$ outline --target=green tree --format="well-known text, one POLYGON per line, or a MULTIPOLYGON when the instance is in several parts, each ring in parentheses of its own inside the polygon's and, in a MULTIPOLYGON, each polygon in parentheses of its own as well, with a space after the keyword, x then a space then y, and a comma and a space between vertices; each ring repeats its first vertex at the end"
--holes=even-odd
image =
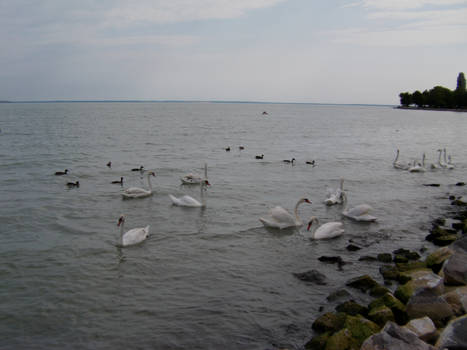
POLYGON ((412 104, 412 95, 408 92, 403 92, 405 93, 400 93, 399 98, 400 96, 400 102, 402 106, 407 107, 411 104, 412 104))
POLYGON ((441 108, 449 108, 453 107, 454 103, 454 96, 451 90, 441 86, 435 86, 434 88, 429 91, 429 105, 430 107, 441 108))
POLYGON ((460 72, 457 79, 457 85, 456 92, 460 92, 462 93, 466 92, 466 80, 463 72, 460 72))
POLYGON ((423 94, 419 91, 417 89, 412 95, 412 102, 418 106, 418 107, 422 107, 425 105, 424 98, 423 94))

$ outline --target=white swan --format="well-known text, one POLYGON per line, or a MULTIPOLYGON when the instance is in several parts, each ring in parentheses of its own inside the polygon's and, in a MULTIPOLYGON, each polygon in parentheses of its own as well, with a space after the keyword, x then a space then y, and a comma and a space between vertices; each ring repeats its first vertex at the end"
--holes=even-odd
POLYGON ((425 160, 426 156, 424 152, 422 158, 422 163, 416 163, 416 161, 415 160, 413 166, 412 166, 407 170, 410 172, 424 172, 426 171, 425 164, 425 160))
POLYGON ((180 179, 182 183, 183 184, 194 185, 198 185, 202 183, 204 179, 207 179, 207 163, 205 163, 204 172, 204 177, 200 176, 202 175, 190 173, 186 175, 181 178, 180 179))
POLYGON ((143 241, 148 237, 149 233, 149 225, 143 228, 134 228, 124 233, 124 225, 125 219, 124 215, 120 215, 117 226, 120 226, 120 246, 127 246, 137 244, 143 241))
POLYGON ((449 161, 447 161, 446 156, 446 148, 443 149, 444 155, 444 161, 445 167, 448 169, 452 169, 450 170, 454 169, 454 165, 451 162, 451 157, 449 154, 449 161))
POLYGON ((131 187, 125 190, 122 194, 122 195, 124 199, 141 198, 151 196, 153 191, 152 186, 150 179, 150 175, 155 177, 155 173, 151 171, 152 172, 148 172, 147 177, 148 184, 149 190, 144 189, 136 187, 131 187))
POLYGON ((201 192, 200 196, 201 198, 201 202, 197 200, 190 196, 186 195, 179 198, 176 197, 170 194, 169 195, 169 196, 172 201, 173 205, 179 206, 190 207, 204 207, 206 206, 206 202, 204 197, 204 193, 206 186, 208 186, 211 184, 206 180, 202 180, 200 188, 201 188, 201 192))
POLYGON ((340 183, 340 187, 335 190, 329 189, 328 187, 327 193, 327 197, 324 202, 326 205, 330 206, 335 204, 339 204, 343 203, 344 190, 343 187, 344 180, 345 179, 341 178, 340 183))
POLYGON ((409 168, 409 166, 398 162, 399 154, 400 153, 399 149, 397 149, 396 156, 393 162, 393 167, 397 169, 404 170, 408 170, 409 168))
POLYGON ((315 240, 324 239, 329 239, 341 236, 345 232, 343 226, 343 222, 329 222, 319 226, 319 222, 318 217, 312 216, 308 223, 307 231, 309 231, 313 223, 316 223, 311 233, 310 238, 315 240))
POLYGON ((311 201, 305 198, 302 198, 296 203, 294 211, 295 217, 291 215, 288 211, 281 207, 277 206, 271 209, 269 213, 270 218, 259 218, 260 222, 266 227, 281 229, 292 227, 297 227, 303 225, 301 220, 298 215, 298 209, 299 205, 303 203, 307 203, 311 204, 311 201))
POLYGON ((347 209, 347 197, 344 192, 344 201, 345 207, 342 213, 345 216, 351 219, 358 221, 373 222, 377 220, 377 217, 367 214, 373 209, 370 205, 366 204, 361 204, 354 207, 350 209, 347 209))

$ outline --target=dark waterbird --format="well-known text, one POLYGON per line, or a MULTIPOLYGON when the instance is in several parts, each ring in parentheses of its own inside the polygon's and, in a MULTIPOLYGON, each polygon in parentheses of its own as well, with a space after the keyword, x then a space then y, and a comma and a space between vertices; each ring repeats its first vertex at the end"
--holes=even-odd
POLYGON ((110 169, 112 164, 110 160, 107 164, 107 165, 110 169))
POLYGON ((134 168, 130 170, 132 171, 142 171, 140 172, 144 171, 144 166, 141 165, 140 168, 134 168))
POLYGON ((77 182, 69 182, 65 185, 67 185, 67 187, 72 188, 76 187, 77 188, 80 186, 79 181, 75 181, 77 182))
POLYGON ((306 161, 306 164, 313 165, 314 167, 315 163, 315 160, 311 160, 313 161, 306 161))
POLYGON ((113 184, 119 184, 123 185, 123 177, 121 177, 120 180, 116 180, 111 182, 113 184))
POLYGON ((231 150, 229 145, 226 149, 225 147, 225 151, 229 152, 231 150))
POLYGON ((295 158, 290 159, 292 160, 285 159, 287 160, 283 160, 284 163, 293 164, 295 160, 295 158))
POLYGON ((259 159, 263 159, 264 158, 264 154, 260 154, 262 155, 256 155, 256 157, 254 158, 259 159))
POLYGON ((66 169, 62 172, 63 171, 59 171, 55 172, 55 175, 66 175, 68 173, 68 169, 66 169))

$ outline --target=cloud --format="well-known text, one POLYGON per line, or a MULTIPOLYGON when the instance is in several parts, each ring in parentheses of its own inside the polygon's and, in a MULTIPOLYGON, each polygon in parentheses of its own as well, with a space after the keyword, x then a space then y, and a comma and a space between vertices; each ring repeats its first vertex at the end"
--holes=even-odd
POLYGON ((418 9, 428 5, 437 6, 446 6, 467 4, 467 0, 364 0, 360 1, 347 4, 346 7, 362 7, 370 9, 387 10, 403 10, 418 9))

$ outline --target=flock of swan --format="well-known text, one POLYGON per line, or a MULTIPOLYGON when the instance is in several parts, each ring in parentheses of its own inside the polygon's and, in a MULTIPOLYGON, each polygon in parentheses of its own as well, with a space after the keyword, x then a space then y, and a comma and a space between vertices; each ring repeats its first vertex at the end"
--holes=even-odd
MULTIPOLYGON (((397 149, 395 158, 393 162, 393 167, 400 170, 406 170, 413 173, 420 172, 426 172, 427 168, 425 163, 426 157, 425 153, 423 153, 421 162, 417 162, 417 160, 412 160, 414 161, 405 164, 398 161, 400 153, 399 149, 397 149)), ((437 163, 430 163, 430 169, 433 170, 440 168, 449 169, 454 169, 454 165, 452 163, 451 155, 447 155, 446 148, 442 149, 438 149, 437 151, 439 154, 437 163)))
MULTIPOLYGON (((361 204, 351 208, 347 208, 347 195, 344 189, 344 179, 340 179, 340 186, 335 189, 328 189, 324 204, 328 206, 337 205, 343 205, 342 216, 361 222, 375 222, 378 218, 369 214, 373 207, 367 204, 361 204)), ((268 217, 260 217, 259 221, 267 228, 280 229, 303 227, 303 223, 298 214, 298 207, 303 203, 312 204, 308 198, 300 198, 294 208, 294 215, 279 205, 269 210, 268 217)), ((204 194, 209 184, 207 170, 207 164, 204 165, 204 175, 190 173, 180 178, 182 185, 200 185, 200 200, 187 195, 177 197, 171 194, 168 195, 173 205, 185 207, 206 207, 206 201, 204 194)), ((314 240, 335 238, 344 234, 343 223, 339 221, 329 222, 319 225, 319 219, 315 216, 311 216, 307 223, 307 232, 303 235, 314 240)), ((125 216, 121 215, 117 224, 120 228, 120 246, 134 245, 142 242, 149 236, 149 226, 137 228, 124 232, 125 216)), ((137 187, 130 187, 122 191, 122 199, 133 199, 149 197, 153 194, 151 178, 157 176, 153 170, 146 173, 148 189, 137 187)), ((405 164, 399 162, 400 151, 398 149, 393 164, 394 168, 411 172, 423 172, 427 170, 425 163, 426 157, 423 153, 421 164, 416 161, 405 164)), ((446 149, 439 149, 438 163, 429 165, 431 169, 443 168, 448 169, 455 168, 451 161, 451 157, 446 155, 446 149)), ((68 169, 57 171, 54 175, 68 175, 68 169)), ((79 181, 66 183, 68 187, 79 187, 79 181)), ((142 174, 146 171, 143 166, 130 170, 138 171, 142 174)), ((123 176, 119 179, 110 183, 123 185, 123 176)), ((287 162, 294 163, 295 157, 287 162)), ((106 165, 111 168, 111 161, 106 165)))

